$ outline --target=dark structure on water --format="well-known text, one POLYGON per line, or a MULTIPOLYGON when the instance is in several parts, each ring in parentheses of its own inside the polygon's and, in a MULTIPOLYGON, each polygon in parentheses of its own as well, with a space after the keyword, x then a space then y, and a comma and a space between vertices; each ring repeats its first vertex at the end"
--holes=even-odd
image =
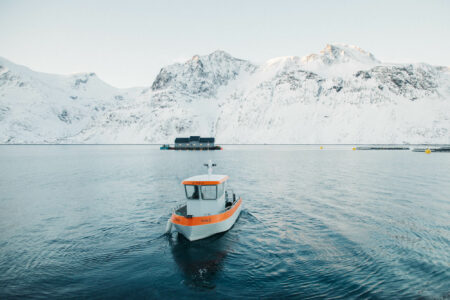
POLYGON ((176 138, 174 146, 169 145, 165 145, 161 146, 160 150, 222 150, 222 147, 215 145, 215 138, 213 137, 190 136, 189 138, 185 137, 180 137, 176 138))

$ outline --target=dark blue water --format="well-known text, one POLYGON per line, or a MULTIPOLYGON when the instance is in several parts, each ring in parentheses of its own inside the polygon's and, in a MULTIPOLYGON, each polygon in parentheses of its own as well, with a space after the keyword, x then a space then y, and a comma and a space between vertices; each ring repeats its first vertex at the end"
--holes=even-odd
POLYGON ((327 147, 321 151, 298 146, 230 147, 213 153, 161 151, 151 146, 0 146, 0 299, 12 297, 69 298, 222 298, 446 298, 450 297, 450 153, 423 154, 406 151, 352 151, 345 147, 327 147), (229 232, 201 241, 190 243, 175 233, 170 237, 162 235, 171 209, 184 198, 181 179, 205 172, 202 166, 211 157, 218 165, 215 172, 230 175, 230 184, 243 198, 244 209, 236 224, 229 232))

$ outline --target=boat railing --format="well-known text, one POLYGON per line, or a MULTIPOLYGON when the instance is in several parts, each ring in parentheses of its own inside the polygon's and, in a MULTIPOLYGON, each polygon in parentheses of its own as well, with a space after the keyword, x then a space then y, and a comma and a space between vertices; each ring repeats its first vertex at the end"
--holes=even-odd
POLYGON ((225 192, 225 202, 226 204, 225 211, 226 211, 232 208, 237 201, 238 199, 237 195, 234 193, 233 189, 227 189, 225 192), (231 205, 227 205, 229 203, 231 203, 231 205))
POLYGON ((229 210, 234 207, 234 206, 238 201, 240 198, 236 198, 235 201, 232 202, 231 205, 225 207, 224 212, 228 211, 229 210))
POLYGON ((233 189, 227 189, 225 192, 225 198, 226 202, 234 202, 234 201, 236 197, 235 193, 234 193, 233 189))
POLYGON ((182 208, 187 205, 185 204, 187 203, 181 203, 177 205, 172 209, 172 213, 176 213, 177 212, 182 208))

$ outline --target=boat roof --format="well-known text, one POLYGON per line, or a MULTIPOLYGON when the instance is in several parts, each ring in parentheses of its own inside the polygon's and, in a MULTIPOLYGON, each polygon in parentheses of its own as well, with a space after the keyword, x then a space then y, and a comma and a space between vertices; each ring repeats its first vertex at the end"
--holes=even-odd
POLYGON ((182 181, 182 184, 187 185, 215 185, 220 184, 224 182, 230 178, 226 175, 211 174, 213 175, 204 174, 206 175, 199 175, 188 178, 182 181))

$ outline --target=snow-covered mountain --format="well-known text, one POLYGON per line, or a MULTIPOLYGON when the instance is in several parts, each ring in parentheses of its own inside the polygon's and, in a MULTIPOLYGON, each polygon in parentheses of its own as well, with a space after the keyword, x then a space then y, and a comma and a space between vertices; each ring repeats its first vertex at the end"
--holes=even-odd
POLYGON ((222 51, 217 51, 205 56, 195 56, 183 64, 178 63, 163 68, 149 88, 117 89, 103 82, 93 73, 64 76, 39 73, 0 58, 0 143, 169 143, 177 136, 200 135, 214 135, 219 143, 431 143, 450 144, 450 68, 419 64, 389 64, 380 62, 372 54, 354 46, 334 44, 326 46, 320 53, 301 57, 296 56, 275 58, 260 65, 236 58, 222 51))

